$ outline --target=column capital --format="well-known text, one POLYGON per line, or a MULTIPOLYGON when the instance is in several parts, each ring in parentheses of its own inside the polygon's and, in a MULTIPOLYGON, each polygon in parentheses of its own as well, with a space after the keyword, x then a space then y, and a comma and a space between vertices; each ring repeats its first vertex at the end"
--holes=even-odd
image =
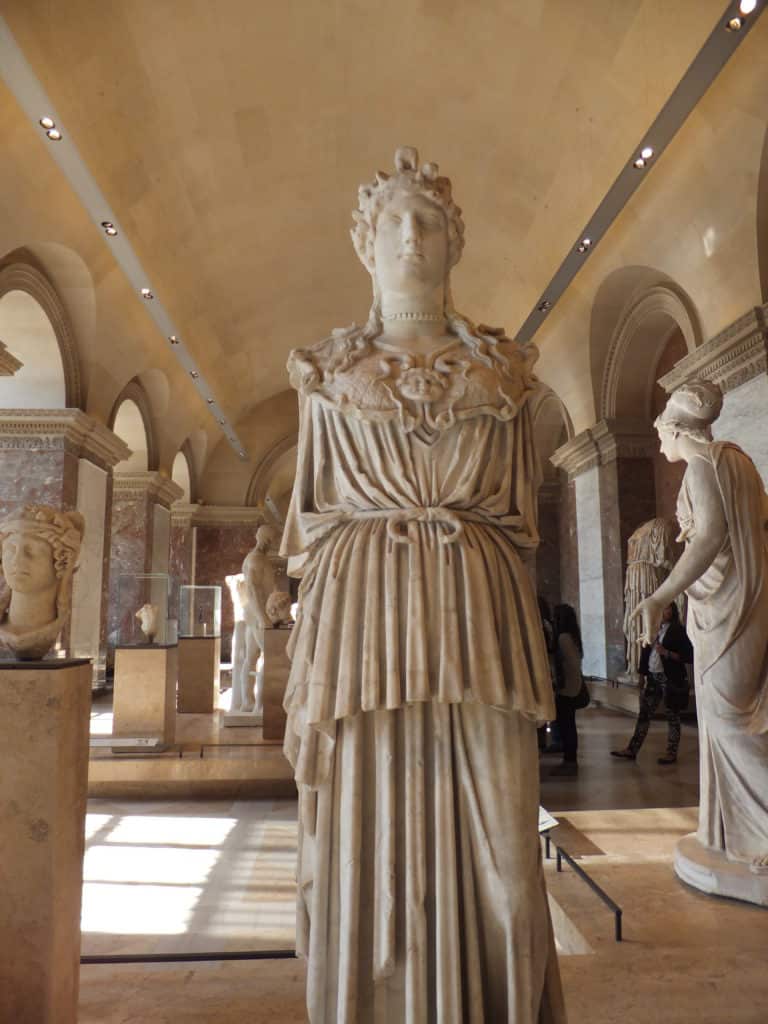
POLYGON ((657 439, 645 421, 628 418, 603 419, 577 435, 555 451, 550 460, 556 467, 565 471, 570 480, 595 466, 608 464, 619 458, 652 458, 657 450, 657 439))
POLYGON ((688 381, 698 377, 709 379, 720 386, 723 392, 727 392, 768 371, 768 303, 751 309, 717 334, 680 360, 673 369, 659 379, 659 384, 669 393, 688 381))
POLYGON ((9 351, 4 343, 0 340, 0 376, 12 376, 24 365, 9 351))
POLYGON ((106 471, 130 456, 131 451, 121 439, 102 423, 78 409, 0 409, 0 449, 49 450, 56 449, 63 450, 92 462, 106 471))
POLYGON ((183 489, 166 476, 156 471, 138 471, 114 473, 114 492, 115 496, 138 499, 145 496, 149 498, 155 503, 170 509, 174 502, 178 501, 183 495, 183 489))

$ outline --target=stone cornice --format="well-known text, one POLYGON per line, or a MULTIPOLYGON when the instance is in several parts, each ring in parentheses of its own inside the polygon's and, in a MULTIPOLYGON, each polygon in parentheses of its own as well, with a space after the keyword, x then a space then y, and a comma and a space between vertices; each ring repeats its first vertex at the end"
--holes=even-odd
POLYGON ((188 528, 192 526, 195 515, 200 506, 194 503, 193 504, 178 501, 173 504, 171 511, 171 521, 173 527, 184 528, 188 528))
POLYGON ((264 510, 256 506, 230 506, 198 505, 192 519, 192 525, 200 527, 245 526, 251 526, 256 527, 265 522, 264 510))
POLYGON ((0 376, 13 376, 23 365, 7 348, 4 343, 0 340, 0 376))
POLYGON ((0 448, 7 449, 11 448, 28 450, 53 449, 64 450, 80 458, 84 458, 107 470, 130 456, 131 451, 121 439, 99 421, 77 409, 0 409, 0 448))
POLYGON ((565 471, 570 480, 596 465, 605 465, 619 458, 651 458, 657 450, 657 440, 644 422, 627 419, 618 418, 601 420, 592 427, 577 435, 555 451, 550 460, 554 466, 565 471))
POLYGON ((156 504, 169 508, 184 495, 182 488, 170 479, 157 471, 139 471, 114 473, 114 493, 115 497, 131 498, 138 499, 146 496, 156 504))
POLYGON ((717 383, 725 393, 768 371, 768 304, 752 309, 678 362, 672 370, 659 379, 659 383, 668 394, 681 385, 697 377, 702 377, 717 383))

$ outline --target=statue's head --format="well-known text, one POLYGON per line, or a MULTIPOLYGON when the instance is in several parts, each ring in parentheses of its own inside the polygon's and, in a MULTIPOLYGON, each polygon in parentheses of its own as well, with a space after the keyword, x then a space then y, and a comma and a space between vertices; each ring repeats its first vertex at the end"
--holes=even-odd
POLYGON ((688 437, 696 441, 707 442, 712 440, 711 426, 722 410, 723 396, 720 387, 709 380, 697 379, 679 387, 671 394, 663 411, 654 424, 662 444, 662 450, 669 459, 673 457, 676 439, 681 436, 688 437))
POLYGON ((404 281, 416 277, 425 283, 437 285, 447 281, 450 270, 460 258, 464 242, 464 229, 460 208, 453 202, 450 179, 439 175, 436 163, 426 163, 420 167, 417 149, 402 146, 395 154, 396 173, 392 176, 379 171, 373 182, 360 186, 357 210, 353 212, 354 226, 351 233, 357 255, 373 278, 375 293, 401 287, 404 281))
POLYGON ((292 621, 291 611, 292 599, 289 593, 275 590, 271 593, 267 599, 265 611, 268 619, 275 625, 287 622, 292 621))
POLYGON ((263 552, 269 550, 276 542, 277 538, 277 534, 273 527, 268 524, 263 524, 258 529, 256 535, 256 547, 263 552))
POLYGON ((62 580, 71 577, 77 562, 84 529, 84 519, 78 512, 63 512, 48 506, 29 505, 0 522, 0 564, 9 588, 20 593, 32 594, 46 591, 59 586, 62 580))

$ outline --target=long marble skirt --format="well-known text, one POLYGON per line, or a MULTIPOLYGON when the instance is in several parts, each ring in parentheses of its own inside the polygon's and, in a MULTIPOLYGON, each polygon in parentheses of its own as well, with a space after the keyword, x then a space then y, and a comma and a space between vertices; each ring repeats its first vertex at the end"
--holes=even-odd
POLYGON ((390 711, 363 712, 337 723, 330 775, 317 789, 300 786, 297 951, 308 959, 307 1004, 312 1024, 565 1024, 565 1015, 544 882, 538 833, 538 760, 534 724, 516 713, 474 703, 454 704, 428 702, 390 711))

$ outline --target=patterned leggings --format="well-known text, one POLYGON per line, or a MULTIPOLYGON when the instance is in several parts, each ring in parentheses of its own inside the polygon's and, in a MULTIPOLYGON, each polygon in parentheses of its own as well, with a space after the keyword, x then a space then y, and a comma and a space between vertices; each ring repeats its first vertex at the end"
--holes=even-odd
MULTIPOLYGON (((654 676, 649 676, 640 698, 640 709, 634 733, 628 745, 629 750, 636 756, 647 735, 651 719, 664 695, 664 683, 654 676)), ((670 709, 665 703, 665 709, 668 725, 667 753, 676 757, 681 735, 681 723, 679 711, 670 709)))

